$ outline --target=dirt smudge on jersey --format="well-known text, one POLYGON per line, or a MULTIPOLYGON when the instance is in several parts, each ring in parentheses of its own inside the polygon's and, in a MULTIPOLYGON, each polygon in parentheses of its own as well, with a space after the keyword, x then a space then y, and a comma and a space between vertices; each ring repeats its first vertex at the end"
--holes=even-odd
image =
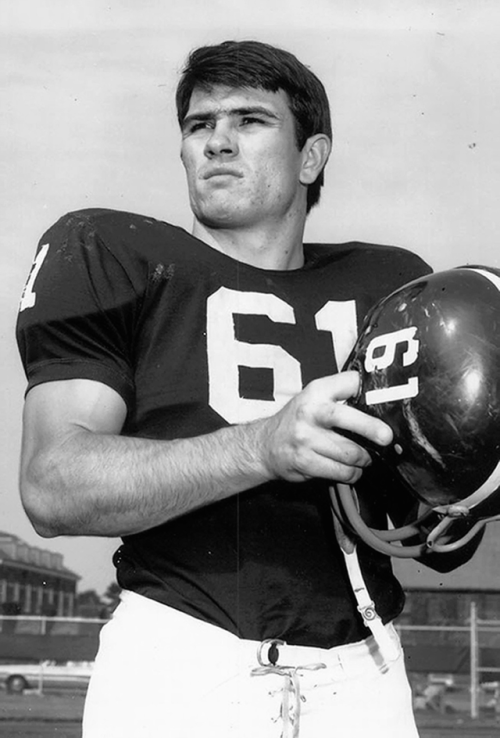
POLYGON ((167 281, 171 279, 174 275, 175 271, 175 264, 171 263, 171 264, 166 265, 162 263, 158 263, 155 268, 151 278, 153 283, 157 283, 163 281, 167 281))

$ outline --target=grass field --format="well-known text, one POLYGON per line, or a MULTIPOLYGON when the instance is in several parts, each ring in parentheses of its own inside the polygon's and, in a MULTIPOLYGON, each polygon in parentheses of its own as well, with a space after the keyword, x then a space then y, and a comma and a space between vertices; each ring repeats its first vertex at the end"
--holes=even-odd
POLYGON ((82 692, 66 692, 62 694, 52 693, 46 693, 41 695, 34 693, 26 693, 22 695, 10 695, 0 690, 0 721, 19 721, 42 720, 57 722, 80 721, 83 713, 84 696, 82 692))

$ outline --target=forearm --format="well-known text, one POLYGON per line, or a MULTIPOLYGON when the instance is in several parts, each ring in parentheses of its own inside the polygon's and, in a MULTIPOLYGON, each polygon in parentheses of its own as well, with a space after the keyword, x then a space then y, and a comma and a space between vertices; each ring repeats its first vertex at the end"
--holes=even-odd
POLYGON ((162 441, 94 433, 84 430, 76 431, 45 455, 41 453, 33 458, 23 475, 22 490, 24 503, 38 532, 45 536, 63 535, 120 536, 135 533, 156 526, 196 508, 224 498, 267 481, 271 477, 261 460, 262 424, 254 423, 226 428, 214 433, 188 439, 162 441))
POLYGON ((277 478, 297 483, 313 477, 355 483, 370 460, 368 453, 355 442, 336 432, 337 428, 357 433, 374 443, 386 444, 393 438, 390 429, 380 421, 340 402, 354 394, 359 386, 356 372, 348 372, 312 382, 274 415, 246 424, 230 426, 213 433, 192 438, 167 441, 121 436, 127 408, 120 396, 105 385, 85 380, 72 380, 44 384, 31 390, 25 404, 21 480, 23 504, 36 530, 43 536, 70 535, 122 536, 149 529, 190 511, 277 478))

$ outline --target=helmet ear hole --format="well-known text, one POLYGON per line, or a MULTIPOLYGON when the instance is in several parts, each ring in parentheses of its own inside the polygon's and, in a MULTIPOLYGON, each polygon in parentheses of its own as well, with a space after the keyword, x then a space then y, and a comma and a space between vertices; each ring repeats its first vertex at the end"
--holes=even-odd
MULTIPOLYGON (((442 518, 455 518, 454 510, 466 510, 473 521, 496 518, 500 511, 500 371, 500 269, 467 266, 435 273, 410 282, 381 301, 370 311, 344 369, 359 371, 361 380, 358 395, 348 403, 385 421, 393 429, 394 439, 392 446, 377 449, 377 453, 390 468, 395 479, 417 499, 438 511, 442 518)), ((339 505, 346 503, 352 512, 354 508, 345 492, 339 505)))

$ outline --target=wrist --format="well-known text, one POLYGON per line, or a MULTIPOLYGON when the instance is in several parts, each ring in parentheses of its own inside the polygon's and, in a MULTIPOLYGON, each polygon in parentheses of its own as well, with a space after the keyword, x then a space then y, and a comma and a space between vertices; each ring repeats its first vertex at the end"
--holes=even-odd
POLYGON ((240 447, 244 463, 248 465, 248 471, 255 476, 256 484, 264 483, 273 479, 278 478, 271 464, 271 436, 268 419, 261 419, 237 426, 240 433, 240 447))

